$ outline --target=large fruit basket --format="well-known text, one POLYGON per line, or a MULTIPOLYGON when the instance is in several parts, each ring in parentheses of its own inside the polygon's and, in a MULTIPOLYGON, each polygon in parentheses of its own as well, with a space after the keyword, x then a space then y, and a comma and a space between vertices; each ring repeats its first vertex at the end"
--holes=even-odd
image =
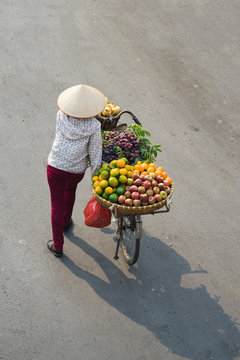
POLYGON ((170 193, 167 197, 167 198, 158 203, 156 203, 153 205, 135 207, 133 206, 124 206, 117 204, 115 204, 107 200, 96 194, 96 193, 93 188, 93 194, 95 198, 100 204, 106 208, 110 208, 115 205, 116 209, 114 213, 118 216, 129 215, 140 215, 149 214, 153 213, 163 207, 171 197, 173 193, 174 189, 174 187, 172 183, 170 193))

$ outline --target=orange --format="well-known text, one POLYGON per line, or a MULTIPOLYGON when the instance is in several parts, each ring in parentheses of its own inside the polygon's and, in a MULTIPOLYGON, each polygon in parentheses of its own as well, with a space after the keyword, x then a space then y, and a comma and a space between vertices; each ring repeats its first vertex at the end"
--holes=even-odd
POLYGON ((139 161, 135 164, 138 165, 142 165, 141 161, 139 161))
POLYGON ((159 167, 156 169, 162 172, 164 172, 164 169, 161 167, 159 167))
POLYGON ((133 172, 131 171, 127 171, 127 177, 130 178, 132 177, 133 172))
POLYGON ((102 195, 102 197, 106 200, 108 200, 109 196, 104 192, 102 195))
POLYGON ((112 169, 110 167, 109 164, 105 163, 102 165, 102 169, 109 171, 112 169))
POLYGON ((105 170, 103 170, 100 175, 104 180, 108 179, 109 175, 109 171, 105 170))
POLYGON ((128 164, 129 162, 127 158, 124 157, 121 159, 125 161, 125 164, 128 164))
POLYGON ((111 170, 110 173, 111 176, 115 177, 119 175, 119 169, 117 168, 115 168, 111 170))
POLYGON ((117 178, 112 176, 113 177, 110 177, 108 181, 110 186, 113 187, 117 187, 118 185, 118 179, 117 178))
POLYGON ((135 165, 135 169, 139 171, 140 172, 144 171, 144 167, 141 165, 135 165))
POLYGON ((157 168, 157 167, 154 163, 150 163, 149 166, 150 168, 151 166, 154 170, 154 172, 157 168))
POLYGON ((99 178, 99 182, 100 181, 104 180, 100 174, 98 178, 99 178))
POLYGON ((125 168, 128 170, 132 170, 132 166, 130 165, 125 165, 125 168))
POLYGON ((148 167, 147 172, 149 174, 155 172, 153 167, 148 167))
POLYGON ((120 159, 118 160, 117 161, 117 166, 118 168, 122 168, 125 167, 126 163, 125 163, 124 159, 120 159))
POLYGON ((172 180, 169 176, 168 178, 167 176, 166 181, 168 181, 170 185, 172 184, 172 180))
POLYGON ((103 189, 99 186, 98 185, 95 189, 96 194, 101 195, 102 195, 103 191, 103 189))
POLYGON ((105 192, 106 195, 109 195, 113 193, 113 191, 112 187, 106 187, 105 192))
POLYGON ((92 179, 92 181, 94 184, 97 180, 98 182, 98 176, 94 176, 92 179))
POLYGON ((127 182, 127 177, 124 175, 120 175, 119 178, 119 182, 123 184, 127 182))
POLYGON ((95 181, 93 185, 95 189, 97 186, 100 186, 100 182, 99 181, 95 181))
POLYGON ((137 169, 132 172, 138 175, 139 175, 139 169, 138 171, 137 169))
POLYGON ((142 175, 146 175, 144 176, 148 175, 147 171, 144 171, 140 174, 142 175))
POLYGON ((106 180, 102 180, 100 183, 100 187, 103 189, 105 189, 108 185, 108 181, 106 180))
POLYGON ((169 175, 165 172, 164 173, 163 171, 162 176, 165 180, 168 176, 169 175))
POLYGON ((109 197, 109 201, 113 203, 117 203, 118 199, 118 195, 116 194, 111 194, 109 197))
POLYGON ((157 169, 155 172, 156 175, 162 175, 163 172, 157 169))
POLYGON ((121 168, 119 171, 120 175, 127 175, 128 171, 126 168, 121 168))
POLYGON ((145 161, 142 165, 144 168, 144 170, 147 170, 149 166, 150 165, 146 162, 145 161))
POLYGON ((110 162, 110 166, 111 165, 115 167, 117 167, 117 160, 113 160, 110 162))

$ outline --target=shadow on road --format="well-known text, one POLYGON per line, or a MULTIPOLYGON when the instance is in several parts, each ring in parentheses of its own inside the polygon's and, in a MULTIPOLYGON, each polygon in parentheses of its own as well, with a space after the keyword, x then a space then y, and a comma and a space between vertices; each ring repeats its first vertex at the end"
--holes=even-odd
POLYGON ((109 282, 103 280, 88 271, 82 269, 66 256, 62 257, 62 263, 74 274, 88 283, 98 295, 109 304, 127 317, 151 331, 158 339, 174 353, 188 359, 197 360, 215 359, 220 360, 234 360, 239 355, 240 345, 240 333, 235 323, 223 310, 218 302, 219 298, 212 298, 206 290, 205 285, 192 289, 181 287, 181 275, 203 272, 203 270, 192 271, 187 261, 174 250, 156 238, 148 237, 144 234, 142 242, 149 247, 142 246, 139 262, 139 269, 133 267, 129 270, 136 278, 129 278, 110 260, 82 239, 71 233, 66 234, 68 239, 96 261, 100 266, 108 278, 109 282), (147 262, 147 258, 152 260, 147 262))

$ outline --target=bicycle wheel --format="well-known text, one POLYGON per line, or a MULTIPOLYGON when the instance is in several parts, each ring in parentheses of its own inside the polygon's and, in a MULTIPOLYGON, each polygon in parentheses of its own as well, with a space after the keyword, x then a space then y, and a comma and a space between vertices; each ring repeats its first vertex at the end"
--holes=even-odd
POLYGON ((140 241, 142 229, 142 223, 140 215, 137 216, 133 215, 129 215, 123 217, 119 219, 119 230, 121 245, 123 252, 124 257, 128 264, 131 265, 135 264, 138 259, 139 255, 140 245, 140 241))

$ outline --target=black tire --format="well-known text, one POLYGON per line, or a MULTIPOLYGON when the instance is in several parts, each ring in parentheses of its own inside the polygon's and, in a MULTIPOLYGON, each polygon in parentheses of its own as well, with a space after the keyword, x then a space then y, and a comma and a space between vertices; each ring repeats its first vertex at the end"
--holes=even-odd
POLYGON ((140 247, 140 238, 137 233, 136 228, 136 219, 134 215, 128 215, 130 216, 121 217, 123 218, 119 219, 120 237, 121 245, 124 257, 126 261, 129 265, 131 265, 135 264, 138 259, 139 255, 140 247))

